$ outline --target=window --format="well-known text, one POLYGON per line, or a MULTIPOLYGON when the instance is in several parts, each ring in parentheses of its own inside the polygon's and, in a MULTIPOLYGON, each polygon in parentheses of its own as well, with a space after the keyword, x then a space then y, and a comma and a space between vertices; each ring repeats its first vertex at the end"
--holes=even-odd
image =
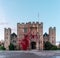
POLYGON ((27 28, 24 28, 24 33, 28 32, 27 31, 27 28))
POLYGON ((16 43, 16 40, 13 40, 14 43, 16 43))

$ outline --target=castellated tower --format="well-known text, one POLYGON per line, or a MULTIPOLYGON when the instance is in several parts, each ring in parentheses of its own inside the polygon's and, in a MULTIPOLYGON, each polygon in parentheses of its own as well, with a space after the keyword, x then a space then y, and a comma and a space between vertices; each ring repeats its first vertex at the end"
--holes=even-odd
MULTIPOLYGON (((17 23, 17 37, 18 41, 23 39, 24 37, 24 35, 28 35, 30 39, 29 41, 30 45, 29 44, 29 49, 38 49, 43 50, 43 23, 41 22, 42 23, 36 22, 37 23, 33 22, 34 23, 29 22, 25 24, 24 23, 20 24, 21 23, 17 23)), ((19 44, 18 45, 19 47, 19 44)), ((20 44, 20 46, 21 46, 21 45, 20 44)))
POLYGON ((51 44, 56 45, 56 27, 52 27, 54 28, 50 27, 49 30, 49 40, 51 44))
POLYGON ((8 50, 9 50, 10 41, 11 29, 10 28, 6 29, 8 28, 4 28, 4 41, 5 39, 4 45, 7 51, 8 50))
POLYGON ((43 50, 43 24, 42 21, 38 28, 39 32, 38 30, 40 37, 40 41, 39 39, 40 43, 40 50, 43 50))

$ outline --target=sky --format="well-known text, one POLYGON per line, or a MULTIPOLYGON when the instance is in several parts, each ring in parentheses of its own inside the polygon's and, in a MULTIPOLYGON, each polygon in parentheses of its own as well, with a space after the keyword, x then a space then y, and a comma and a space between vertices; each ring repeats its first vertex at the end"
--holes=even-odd
POLYGON ((33 22, 33 21, 36 22, 36 21, 43 22, 43 33, 47 32, 48 34, 48 32, 49 27, 53 26, 51 27, 56 27, 56 41, 60 41, 60 0, 0 0, 0 40, 3 40, 4 38, 4 28, 8 28, 8 27, 12 28, 12 32, 18 33, 17 32, 16 30, 17 28, 16 29, 18 21, 20 23, 24 22, 25 23, 30 21, 33 22))

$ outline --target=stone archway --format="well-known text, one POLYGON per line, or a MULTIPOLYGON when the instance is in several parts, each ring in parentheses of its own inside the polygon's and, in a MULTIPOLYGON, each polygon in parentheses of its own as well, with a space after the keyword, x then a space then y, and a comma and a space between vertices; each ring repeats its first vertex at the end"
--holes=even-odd
POLYGON ((31 49, 36 49, 36 42, 31 42, 31 49))

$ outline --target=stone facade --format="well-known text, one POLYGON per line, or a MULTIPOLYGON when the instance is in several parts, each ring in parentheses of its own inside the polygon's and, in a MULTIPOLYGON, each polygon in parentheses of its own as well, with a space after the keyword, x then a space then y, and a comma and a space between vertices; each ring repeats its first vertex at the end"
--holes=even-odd
POLYGON ((11 29, 9 28, 7 29, 6 27, 4 30, 4 37, 5 41, 4 42, 4 47, 7 49, 5 50, 9 50, 10 41, 11 29))
POLYGON ((49 30, 49 40, 51 44, 56 45, 56 27, 52 27, 54 28, 50 27, 49 30))
POLYGON ((55 45, 56 43, 56 28, 54 27, 55 28, 50 27, 49 30, 49 34, 45 33, 43 36, 43 23, 41 22, 42 23, 36 22, 37 23, 33 22, 34 23, 29 22, 27 23, 20 23, 22 24, 18 23, 17 24, 17 35, 15 36, 16 35, 12 36, 14 34, 11 34, 11 28, 7 28, 9 29, 5 28, 4 31, 4 36, 5 42, 4 40, 4 45, 7 51, 9 48, 8 48, 10 44, 11 43, 12 43, 17 46, 17 50, 18 49, 22 47, 19 43, 19 41, 23 40, 26 35, 28 35, 29 39, 29 45, 28 49, 38 49, 36 50, 40 49, 38 50, 43 50, 44 46, 44 43, 42 43, 48 41, 52 44, 55 45))
POLYGON ((19 23, 17 24, 17 38, 18 38, 18 40, 22 40, 24 38, 24 35, 28 34, 28 35, 30 35, 30 37, 31 37, 31 35, 34 35, 35 37, 34 38, 30 38, 30 46, 29 46, 29 49, 33 49, 31 48, 31 44, 32 44, 32 47, 34 43, 36 44, 36 49, 40 49, 40 50, 43 50, 43 23, 42 22, 40 23, 37 22, 35 23, 34 21, 33 23, 30 22, 25 24, 24 23, 21 24, 19 23), (38 38, 35 35, 37 35, 38 36, 38 38), (33 43, 33 42, 35 42, 33 43))
POLYGON ((54 28, 50 27, 49 30, 49 34, 45 33, 43 36, 44 40, 44 42, 49 41, 51 44, 56 45, 56 27, 52 27, 54 28))

